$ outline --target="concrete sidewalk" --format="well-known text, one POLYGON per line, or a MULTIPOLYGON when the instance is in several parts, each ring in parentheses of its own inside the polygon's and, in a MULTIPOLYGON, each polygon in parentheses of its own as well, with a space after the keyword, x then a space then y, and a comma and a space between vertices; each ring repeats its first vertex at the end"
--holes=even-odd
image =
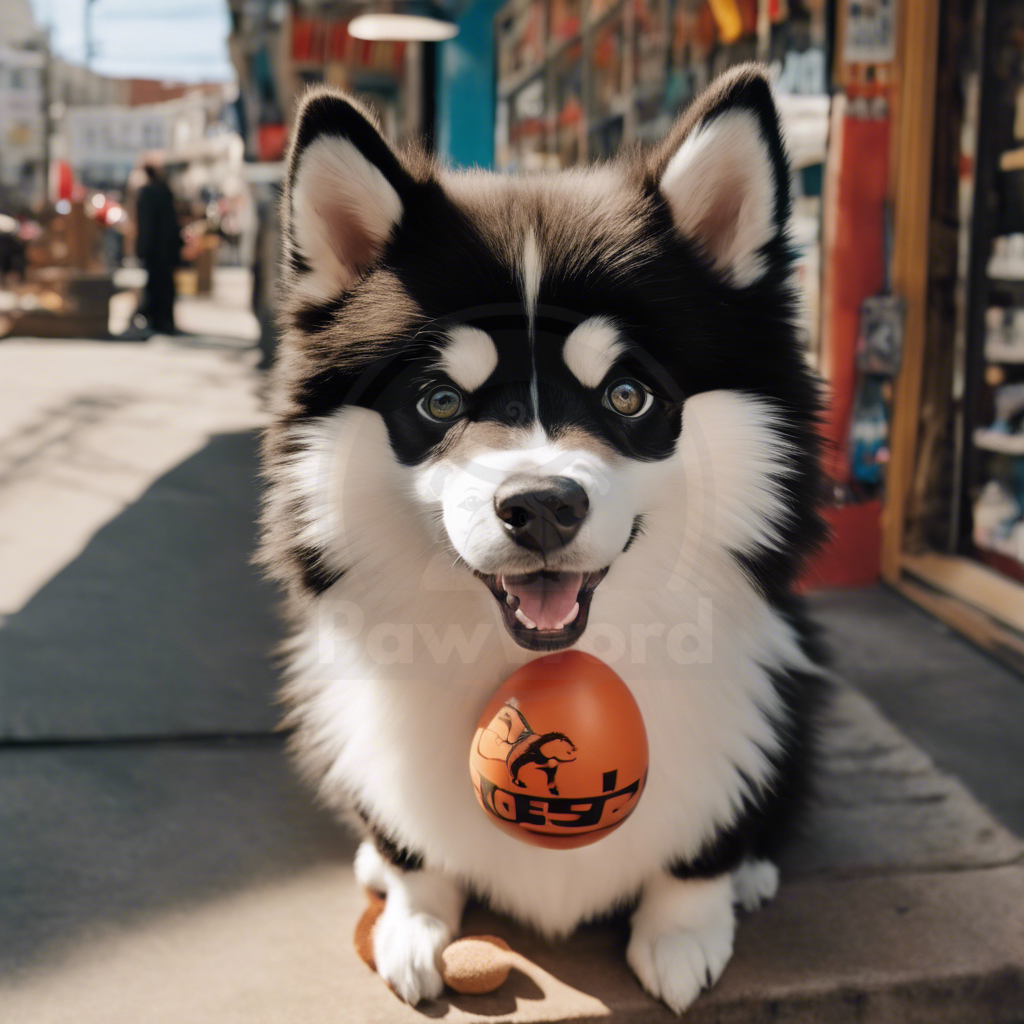
MULTIPOLYGON (((265 421, 257 393, 260 385, 251 367, 258 357, 256 351, 199 349, 158 341, 146 344, 8 339, 0 342, 0 547, 0 616, 18 610, 55 572, 78 556, 95 531, 133 504, 151 484, 205 446, 216 434, 250 432, 265 421)), ((254 485, 246 483, 250 501, 254 485)))
MULTIPOLYGON (((625 965, 622 925, 590 926, 564 944, 550 945, 477 907, 467 914, 466 932, 500 934, 527 960, 498 993, 405 1008, 355 956, 350 937, 364 900, 350 873, 353 838, 313 807, 292 776, 272 726, 274 595, 247 565, 255 530, 254 428, 259 422, 258 384, 243 354, 157 346, 67 346, 0 342, 0 368, 19 366, 13 404, 0 407, 0 465, 14 468, 0 482, 0 556, 14 559, 16 585, 8 585, 0 652, 0 1021, 13 1024, 330 1022, 611 1020, 639 1024, 677 1019, 643 993, 625 965), (54 431, 54 409, 92 409, 111 383, 131 401, 54 431)), ((828 768, 810 831, 783 865, 783 886, 775 903, 740 924, 735 957, 719 984, 685 1018, 697 1022, 1024 1022, 1024 847, 856 690, 843 688, 830 716, 828 768)), ((948 635, 940 644, 914 620, 886 641, 891 609, 872 624, 869 612, 892 598, 870 593, 858 599, 827 595, 818 601, 835 631, 844 631, 845 674, 884 695, 884 663, 873 644, 902 644, 907 663, 892 658, 892 686, 924 688, 940 668, 985 688, 975 652, 948 635)), ((938 713, 895 698, 891 709, 924 727, 938 713)), ((942 763, 978 764, 958 754, 950 726, 942 763)), ((996 787, 996 771, 977 771, 979 785, 996 787)), ((989 726, 990 736, 1006 735, 1006 721, 989 726)))
MULTIPOLYGON (((355 956, 350 935, 365 902, 350 873, 351 838, 313 811, 290 777, 278 746, 175 743, 3 750, 0 754, 5 904, 0 942, 0 1019, 13 1024, 138 1022, 142 1024, 240 1024, 360 1022, 608 1019, 638 1024, 676 1019, 641 991, 622 959, 626 936, 622 925, 585 928, 565 944, 551 945, 483 910, 469 911, 465 931, 501 935, 529 961, 495 995, 452 998, 412 1009, 401 1004, 355 956)), ((991 1024, 1024 1020, 1021 845, 857 695, 845 689, 832 714, 828 772, 812 831, 783 866, 783 886, 774 904, 741 923, 735 956, 721 982, 686 1015, 692 1021, 882 1022, 907 1021, 991 1024)))

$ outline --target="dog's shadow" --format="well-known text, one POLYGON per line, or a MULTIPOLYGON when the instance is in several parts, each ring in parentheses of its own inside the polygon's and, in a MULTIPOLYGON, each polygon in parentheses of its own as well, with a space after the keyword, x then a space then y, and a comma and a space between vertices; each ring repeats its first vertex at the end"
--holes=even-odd
POLYGON ((469 1014, 497 1017, 514 1013, 521 1001, 529 1000, 536 1001, 543 1000, 546 995, 543 989, 519 967, 513 967, 506 981, 494 992, 486 994, 462 995, 449 992, 440 999, 422 1003, 416 1008, 427 1018, 445 1018, 453 1007, 469 1014))
POLYGON ((471 900, 463 924, 463 935, 493 935, 505 940, 513 952, 513 966, 506 981, 492 994, 463 995, 447 990, 441 999, 420 1003, 417 1009, 424 1017, 434 1019, 445 1018, 453 1009, 471 1016, 498 1018, 513 1013, 525 1003, 543 1003, 548 1015, 544 1019, 596 1019, 607 1015, 615 994, 634 989, 639 1000, 645 999, 625 962, 624 954, 628 933, 628 920, 620 914, 581 927, 568 939, 552 942, 471 900))

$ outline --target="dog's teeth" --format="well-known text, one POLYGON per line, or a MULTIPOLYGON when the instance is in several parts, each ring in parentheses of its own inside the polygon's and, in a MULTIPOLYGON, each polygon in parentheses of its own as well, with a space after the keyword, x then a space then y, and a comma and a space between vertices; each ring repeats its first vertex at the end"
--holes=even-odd
POLYGON ((561 622, 558 628, 560 629, 564 628, 569 624, 575 620, 579 612, 579 603, 576 602, 567 617, 561 622))
POLYGON ((505 603, 514 611, 518 608, 520 601, 518 597, 510 593, 506 593, 505 599, 505 603))
POLYGON ((518 620, 529 629, 536 629, 537 627, 536 623, 530 619, 518 608, 516 608, 515 615, 518 620))

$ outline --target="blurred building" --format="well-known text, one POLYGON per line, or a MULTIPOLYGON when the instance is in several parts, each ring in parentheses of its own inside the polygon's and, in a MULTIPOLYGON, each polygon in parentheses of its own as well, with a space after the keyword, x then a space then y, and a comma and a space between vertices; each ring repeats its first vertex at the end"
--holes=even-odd
POLYGON ((45 186, 46 130, 44 107, 46 92, 45 40, 35 24, 28 0, 7 0, 0 18, 0 206, 11 208, 30 205, 45 186))
POLYGON ((51 52, 46 31, 35 23, 28 0, 5 0, 0 23, 0 203, 9 208, 40 208, 59 189, 50 168, 64 167, 82 186, 123 189, 128 174, 142 152, 193 148, 222 117, 226 105, 234 102, 237 93, 233 83, 180 83, 106 76, 51 52))
POLYGON ((70 62, 59 56, 51 53, 48 61, 49 77, 48 96, 51 107, 51 117, 58 121, 63 107, 125 103, 130 100, 131 81, 99 74, 87 67, 70 62))
POLYGON ((288 125, 297 99, 310 84, 327 83, 357 92, 378 114, 388 134, 397 141, 433 133, 434 67, 425 60, 426 46, 416 42, 370 42, 352 37, 347 30, 350 19, 361 9, 356 5, 328 0, 286 3, 281 0, 229 0, 232 24, 229 49, 240 80, 239 109, 248 160, 275 161, 283 157, 288 125))
POLYGON ((165 100, 183 94, 184 89, 105 76, 51 52, 47 32, 35 23, 28 0, 4 0, 4 15, 0 22, 0 186, 6 206, 39 208, 47 199, 51 163, 67 159, 65 116, 72 110, 85 107, 113 107, 148 101, 165 100))
POLYGON ((94 188, 123 188, 130 172, 146 153, 159 152, 165 161, 172 154, 180 155, 199 151, 208 135, 220 124, 227 97, 233 94, 234 88, 221 86, 189 89, 181 87, 178 97, 133 105, 132 97, 154 95, 157 91, 147 87, 160 84, 126 80, 121 83, 126 102, 85 106, 68 105, 62 112, 56 149, 60 148, 82 184, 94 188))
POLYGON ((26 46, 7 46, 0 48, 0 203, 13 207, 33 205, 44 192, 46 176, 45 63, 44 51, 26 46))

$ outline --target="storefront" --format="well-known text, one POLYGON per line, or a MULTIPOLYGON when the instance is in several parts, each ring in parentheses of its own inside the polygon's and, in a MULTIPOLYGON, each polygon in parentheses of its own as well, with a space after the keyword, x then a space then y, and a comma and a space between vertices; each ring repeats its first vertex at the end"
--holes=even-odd
MULTIPOLYGON (((716 74, 741 61, 760 59, 775 64, 779 94, 792 117, 806 116, 807 104, 788 104, 789 97, 827 97, 828 37, 825 0, 795 0, 786 4, 739 0, 711 3, 694 0, 510 0, 498 12, 494 20, 497 61, 495 159, 498 168, 512 170, 555 170, 583 161, 609 157, 621 147, 662 137, 676 115, 716 74)), ((824 160, 824 118, 819 141, 816 165, 824 160)))
POLYGON ((908 4, 904 75, 905 114, 898 138, 903 167, 897 183, 897 239, 908 304, 902 372, 897 380, 882 554, 882 578, 985 648, 1019 667, 1024 665, 1024 172, 1024 3, 989 0, 948 0, 942 5, 908 4), (929 96, 936 103, 935 119, 924 117, 929 96))
POLYGON ((466 33, 440 49, 438 71, 441 156, 511 171, 547 171, 610 156, 621 147, 659 138, 686 103, 714 76, 740 60, 761 59, 772 65, 794 165, 795 216, 792 226, 810 324, 809 355, 830 383, 831 401, 825 420, 834 540, 808 574, 808 585, 866 584, 880 578, 995 653, 1024 665, 1024 161, 1024 0, 1007 3, 979 0, 801 0, 511 0, 501 5, 478 0, 459 21, 466 33), (471 99, 489 85, 493 94, 492 120, 469 133, 458 131, 471 99), (493 149, 478 138, 493 125, 493 149))

